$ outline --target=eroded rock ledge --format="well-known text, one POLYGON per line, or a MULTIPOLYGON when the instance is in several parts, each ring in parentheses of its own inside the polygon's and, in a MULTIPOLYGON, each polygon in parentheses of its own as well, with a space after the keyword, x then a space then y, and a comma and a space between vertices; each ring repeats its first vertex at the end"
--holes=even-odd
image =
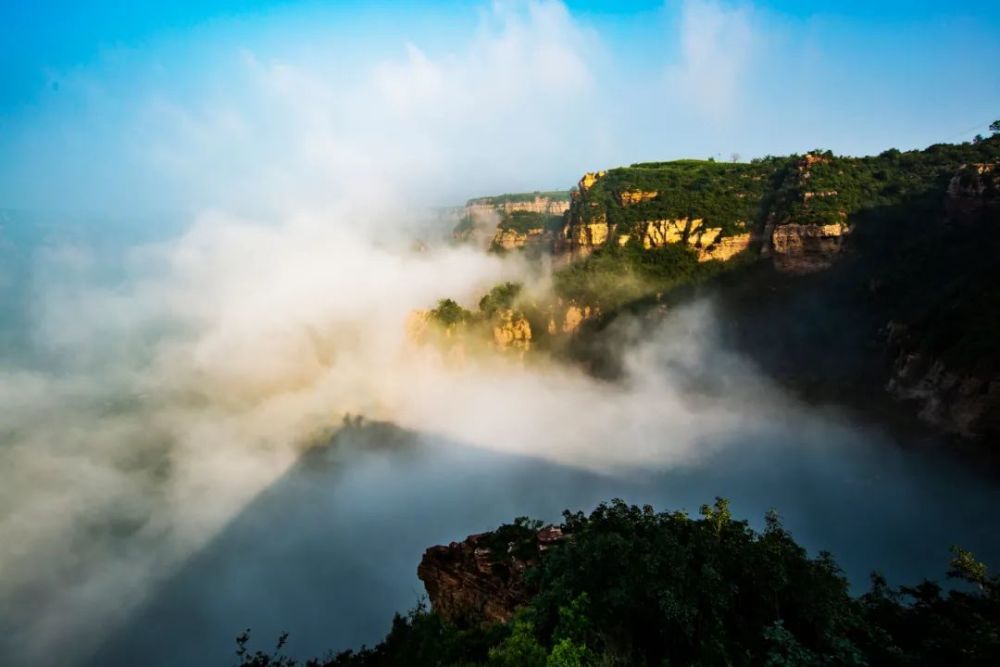
POLYGON ((446 620, 457 625, 467 625, 471 622, 488 623, 508 623, 517 609, 527 603, 535 592, 525 578, 525 572, 539 561, 546 551, 565 538, 561 528, 554 526, 547 526, 539 529, 523 529, 530 534, 517 540, 503 541, 501 531, 472 535, 461 541, 427 549, 417 569, 418 578, 424 583, 433 610, 446 620))

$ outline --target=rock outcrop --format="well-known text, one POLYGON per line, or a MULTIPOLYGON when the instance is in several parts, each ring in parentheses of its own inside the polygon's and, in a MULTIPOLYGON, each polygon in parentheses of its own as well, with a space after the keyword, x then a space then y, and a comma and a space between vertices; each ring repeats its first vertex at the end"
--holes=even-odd
POLYGON ((892 321, 886 329, 889 353, 894 357, 889 381, 886 386, 887 391, 896 398, 915 402, 918 407, 918 418, 942 430, 968 438, 993 437, 1000 436, 1000 378, 971 372, 960 373, 950 369, 946 363, 914 348, 916 341, 912 340, 907 327, 892 321))
POLYGON ((579 192, 585 192, 591 188, 596 182, 606 174, 606 171, 602 171, 598 172, 586 172, 579 182, 579 192))
POLYGON ((495 348, 502 352, 517 352, 523 354, 531 349, 532 339, 532 333, 530 322, 522 315, 511 309, 505 309, 500 311, 494 316, 492 329, 495 348))
POLYGON ((752 235, 748 232, 740 234, 718 238, 706 247, 699 249, 698 258, 699 262, 710 261, 728 261, 734 257, 746 251, 750 246, 752 239, 752 235))
POLYGON ((648 221, 639 223, 637 232, 645 249, 656 248, 675 243, 679 243, 684 239, 689 223, 699 225, 703 222, 699 219, 692 221, 686 219, 648 221))
POLYGON ((590 222, 567 226, 563 234, 567 237, 571 256, 576 259, 585 258, 596 248, 602 246, 607 242, 612 230, 604 218, 600 217, 590 222))
POLYGON ((547 330, 550 335, 563 334, 571 334, 577 331, 584 322, 600 314, 599 308, 588 305, 580 305, 573 303, 566 305, 559 302, 549 320, 547 330))
MULTIPOLYGON (((743 231, 746 227, 746 222, 738 223, 736 233, 725 234, 722 227, 705 224, 704 219, 696 217, 660 218, 635 220, 634 213, 627 223, 610 223, 608 219, 608 202, 594 196, 594 189, 608 174, 603 172, 586 173, 579 182, 560 238, 553 246, 573 259, 581 259, 588 256, 597 248, 613 243, 624 246, 634 239, 646 250, 661 248, 667 245, 685 243, 692 247, 697 253, 699 261, 726 261, 750 246, 751 235, 743 231)), ((653 190, 631 187, 611 191, 607 195, 613 199, 613 206, 640 211, 643 205, 660 203, 671 196, 671 191, 653 190)), ((736 199, 742 198, 742 193, 733 193, 736 199)))
POLYGON ((530 228, 525 231, 507 228, 502 228, 498 227, 495 232, 491 244, 491 248, 500 249, 507 251, 523 248, 534 243, 539 243, 544 241, 546 230, 540 227, 536 228, 530 228))
POLYGON ((947 189, 946 210, 949 221, 965 224, 977 221, 982 214, 1000 207, 1000 169, 996 163, 973 163, 962 166, 950 181, 947 189))
POLYGON ((510 214, 516 212, 522 212, 539 213, 553 215, 561 215, 569 209, 570 204, 569 200, 545 195, 537 195, 529 199, 523 198, 511 199, 503 197, 487 197, 471 200, 465 205, 465 214, 473 216, 486 216, 492 214, 510 214))
POLYGON ((496 250, 510 251, 541 243, 552 245, 553 233, 547 226, 546 218, 560 220, 569 209, 570 201, 568 192, 537 193, 513 194, 477 198, 469 200, 461 211, 460 221, 452 233, 453 240, 460 243, 473 243, 496 250), (537 227, 523 224, 529 218, 539 221, 537 227), (511 226, 512 219, 518 220, 511 226))
POLYGON ((534 591, 525 581, 525 572, 537 563, 545 552, 564 538, 559 527, 549 526, 534 532, 534 545, 497 545, 493 532, 469 536, 465 540, 427 549, 418 567, 417 576, 424 584, 433 610, 445 620, 460 626, 478 623, 484 624, 509 622, 518 608, 530 601, 534 591))
POLYGON ((627 190, 619 193, 619 200, 622 206, 626 207, 655 199, 658 195, 658 191, 646 191, 636 189, 632 190, 627 190))
POLYGON ((780 271, 792 273, 806 273, 829 268, 844 248, 845 242, 851 230, 850 226, 842 222, 827 224, 802 224, 792 223, 776 225, 771 235, 770 247, 775 267, 780 271))

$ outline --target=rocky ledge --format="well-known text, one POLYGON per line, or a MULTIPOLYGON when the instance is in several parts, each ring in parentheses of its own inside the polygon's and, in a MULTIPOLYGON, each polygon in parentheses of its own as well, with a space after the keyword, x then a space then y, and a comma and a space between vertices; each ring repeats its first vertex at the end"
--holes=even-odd
POLYGON ((477 621, 484 624, 509 622, 517 609, 529 601, 535 591, 525 579, 525 572, 539 560, 546 551, 564 538, 562 530, 554 525, 541 528, 522 528, 527 533, 507 542, 501 530, 468 536, 465 540, 427 549, 418 567, 417 574, 425 586, 433 610, 447 621, 461 626, 477 621))

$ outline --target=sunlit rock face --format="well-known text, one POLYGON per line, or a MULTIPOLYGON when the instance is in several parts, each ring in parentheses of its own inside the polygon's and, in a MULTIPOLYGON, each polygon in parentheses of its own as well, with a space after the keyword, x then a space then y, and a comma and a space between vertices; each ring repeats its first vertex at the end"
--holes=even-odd
POLYGON ((495 315, 492 328, 494 345, 496 349, 502 352, 516 352, 523 353, 531 349, 532 337, 532 332, 529 320, 511 309, 505 309, 500 311, 495 315))
POLYGON ((829 268, 845 248, 847 238, 853 229, 847 222, 847 212, 838 206, 838 191, 834 189, 817 189, 813 171, 817 165, 829 165, 833 158, 810 153, 798 160, 789 174, 783 187, 795 194, 783 205, 773 208, 763 229, 764 243, 763 255, 771 257, 775 268, 782 272, 799 274, 819 271, 829 268), (817 209, 822 203, 825 208, 817 209))
POLYGON ((457 243, 473 243, 492 250, 510 251, 541 243, 551 246, 553 239, 552 231, 541 226, 535 227, 516 226, 512 227, 508 224, 512 216, 534 215, 561 218, 570 207, 569 192, 553 192, 549 193, 528 193, 481 197, 469 200, 461 210, 460 221, 453 231, 452 236, 457 243))
POLYGON ((558 527, 548 526, 536 531, 529 544, 498 543, 493 533, 471 535, 461 542, 453 542, 445 546, 435 546, 426 550, 417 570, 418 577, 424 584, 433 610, 445 620, 461 627, 475 624, 506 623, 512 619, 517 609, 530 601, 534 590, 525 580, 525 571, 537 563, 547 550, 565 538, 558 527))
POLYGON ((563 199, 558 199, 543 195, 539 195, 529 200, 507 201, 500 201, 498 197, 485 197, 469 201, 465 208, 466 215, 484 216, 494 213, 504 213, 508 214, 516 212, 544 213, 554 215, 561 215, 569 209, 570 201, 563 199))
MULTIPOLYGON (((678 243, 683 240, 689 222, 686 218, 676 220, 663 220, 640 223, 639 227, 643 247, 647 249, 661 247, 668 244, 678 243)), ((695 220, 694 222, 700 225, 702 220, 695 220)))
POLYGON ((629 190, 619 193, 619 200, 624 208, 625 207, 654 199, 658 196, 658 191, 647 191, 637 189, 633 190, 629 190))
POLYGON ((777 225, 771 235, 771 250, 775 267, 780 271, 792 273, 806 273, 829 268, 843 249, 851 228, 845 223, 817 224, 803 224, 791 223, 777 225))
POLYGON ((581 259, 587 257, 596 248, 604 245, 607 241, 611 232, 611 229, 603 216, 591 222, 572 225, 568 226, 565 233, 568 238, 569 253, 573 259, 581 259))
POLYGON ((728 261, 734 257, 746 251, 750 246, 752 238, 750 232, 730 236, 717 239, 706 247, 699 249, 698 257, 699 261, 728 261))
POLYGON ((588 305, 569 304, 566 308, 560 324, 556 326, 555 319, 551 320, 549 327, 550 333, 559 333, 570 334, 576 332, 583 323, 599 314, 599 309, 588 305))
POLYGON ((572 260, 584 259, 596 249, 609 244, 624 246, 634 239, 646 250, 660 248, 672 244, 687 243, 697 254, 699 261, 726 261, 749 247, 752 236, 745 232, 746 222, 739 222, 735 235, 731 229, 727 237, 722 227, 707 225, 703 218, 693 217, 647 219, 620 224, 609 222, 608 206, 619 206, 623 209, 633 209, 642 205, 679 195, 677 192, 636 188, 627 188, 606 193, 614 204, 602 203, 601 197, 594 198, 594 187, 606 177, 607 172, 587 172, 578 183, 562 234, 554 245, 557 251, 562 252, 572 260))
POLYGON ((598 172, 586 172, 579 182, 579 192, 585 192, 591 188, 599 179, 605 175, 606 171, 602 171, 598 172))
POLYGON ((751 234, 746 232, 724 237, 721 228, 704 226, 702 219, 692 219, 682 218, 645 221, 636 224, 631 233, 620 233, 617 226, 608 225, 603 219, 593 222, 569 225, 566 230, 572 255, 577 258, 586 257, 596 248, 610 243, 612 238, 620 246, 625 246, 635 235, 646 250, 665 247, 672 244, 685 243, 697 251, 698 261, 727 261, 750 247, 751 234))
POLYGON ((505 229, 498 227, 495 232, 491 245, 492 248, 498 248, 507 251, 515 250, 523 248, 533 243, 537 243, 542 241, 546 231, 542 228, 532 228, 525 231, 521 231, 512 229, 505 229))

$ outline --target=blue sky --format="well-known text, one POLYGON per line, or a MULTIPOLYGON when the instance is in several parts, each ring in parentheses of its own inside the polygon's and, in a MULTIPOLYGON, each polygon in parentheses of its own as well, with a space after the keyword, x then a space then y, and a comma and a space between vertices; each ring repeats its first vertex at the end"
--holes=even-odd
POLYGON ((349 171, 366 170, 377 158, 394 167, 367 172, 398 184, 403 197, 421 191, 445 200, 487 191, 569 186, 582 171, 631 162, 686 157, 780 154, 822 147, 853 154, 971 139, 1000 113, 1000 6, 995 2, 826 2, 691 0, 660 2, 341 3, 253 2, 164 2, 8 2, 0 11, 0 206, 128 207, 215 206, 250 197, 281 173, 301 172, 314 194, 349 171), (324 159, 315 154, 323 141, 337 154, 337 165, 320 178, 324 159), (422 183, 405 175, 427 172, 422 183))

